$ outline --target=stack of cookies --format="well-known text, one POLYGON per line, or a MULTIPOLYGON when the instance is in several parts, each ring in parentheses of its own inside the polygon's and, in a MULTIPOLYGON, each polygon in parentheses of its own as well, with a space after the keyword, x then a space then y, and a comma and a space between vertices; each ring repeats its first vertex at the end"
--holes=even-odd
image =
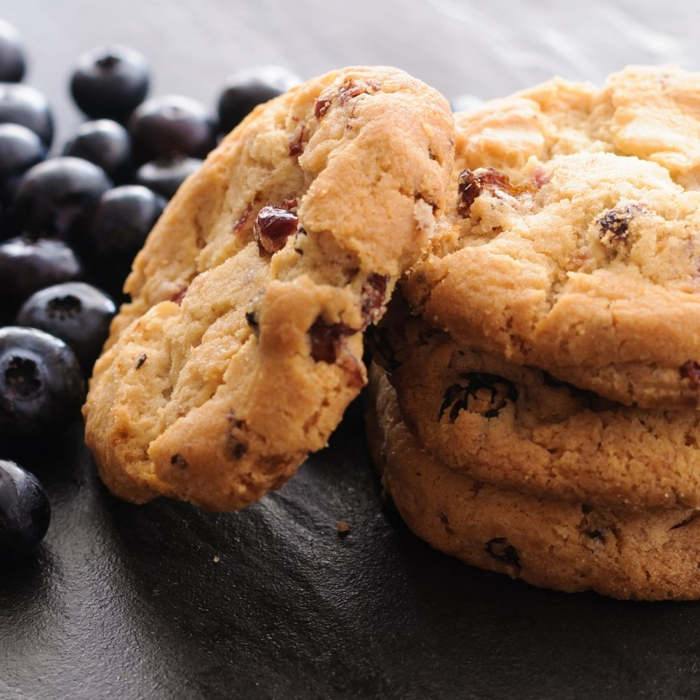
POLYGON ((700 598, 700 210, 700 77, 673 68, 631 68, 610 77, 602 89, 557 80, 456 116, 458 136, 450 206, 439 222, 429 253, 405 276, 376 337, 367 426, 371 447, 386 488, 410 528, 434 546, 473 565, 519 577, 534 584, 568 591, 593 590, 619 598, 663 599, 700 598))

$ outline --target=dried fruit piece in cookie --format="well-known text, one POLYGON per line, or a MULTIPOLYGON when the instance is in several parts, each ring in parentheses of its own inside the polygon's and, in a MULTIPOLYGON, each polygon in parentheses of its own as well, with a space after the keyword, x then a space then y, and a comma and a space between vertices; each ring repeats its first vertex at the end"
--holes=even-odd
POLYGON ((521 366, 500 357, 456 343, 446 332, 431 332, 424 320, 403 316, 394 298, 382 325, 396 360, 390 375, 405 419, 425 446, 444 464, 469 476, 534 495, 607 506, 662 507, 700 507, 700 413, 691 409, 672 411, 647 410, 619 405, 555 379, 535 368, 521 366))
POLYGON ((682 368, 700 360, 700 198, 698 183, 700 168, 700 112, 695 103, 700 77, 674 68, 630 68, 609 78, 603 89, 557 80, 457 116, 458 132, 456 162, 451 185, 452 206, 431 245, 431 255, 412 270, 403 288, 414 309, 459 340, 523 364, 539 366, 563 380, 627 405, 670 408, 700 405, 700 386, 682 368))
POLYGON ((388 68, 348 68, 309 82, 258 108, 228 136, 172 200, 137 257, 125 288, 132 298, 115 319, 105 354, 97 362, 85 410, 86 436, 107 486, 119 496, 141 503, 161 493, 219 510, 241 508, 287 480, 309 452, 324 446, 347 406, 367 380, 362 358, 362 331, 382 314, 397 279, 420 255, 444 206, 453 153, 453 126, 448 104, 438 93, 399 70, 388 68))
POLYGON ((386 489, 409 528, 434 547, 469 564, 508 575, 539 586, 571 592, 591 589, 612 597, 656 600, 700 598, 697 543, 700 532, 700 511, 689 509, 627 510, 621 507, 605 508, 526 495, 514 490, 502 489, 450 469, 425 448, 404 423, 393 388, 377 365, 370 367, 370 389, 366 425, 371 452, 386 489))

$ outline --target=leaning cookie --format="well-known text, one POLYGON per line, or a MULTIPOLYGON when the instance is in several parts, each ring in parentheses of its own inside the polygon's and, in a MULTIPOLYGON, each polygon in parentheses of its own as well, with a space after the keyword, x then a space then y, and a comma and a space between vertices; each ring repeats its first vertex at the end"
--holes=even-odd
POLYGON ((219 511, 243 507, 285 482, 309 452, 323 447, 347 406, 367 381, 361 358, 363 329, 380 317, 398 276, 418 258, 443 207, 453 155, 453 121, 447 102, 435 91, 399 70, 388 68, 348 68, 311 81, 258 108, 227 137, 177 193, 136 259, 125 289, 133 298, 115 319, 105 353, 96 364, 85 409, 86 437, 107 487, 122 498, 141 503, 161 493, 219 511))
POLYGON ((370 370, 370 393, 367 416, 367 432, 375 464, 382 474, 383 483, 409 528, 437 549, 479 567, 519 578, 538 586, 570 592, 592 590, 615 598, 652 600, 673 599, 694 599, 700 597, 700 513, 691 509, 655 510, 636 512, 542 499, 495 487, 459 474, 447 467, 427 451, 403 423, 394 391, 381 369, 374 365, 370 370))
POLYGON ((396 390, 403 417, 417 437, 442 463, 471 477, 538 496, 603 505, 640 508, 655 507, 700 507, 700 412, 690 409, 674 411, 645 410, 616 404, 562 382, 535 368, 518 365, 501 357, 456 343, 448 334, 438 331, 421 319, 405 314, 399 299, 395 297, 379 331, 391 348, 391 381, 396 390))
POLYGON ((654 68, 632 67, 610 77, 602 89, 558 79, 506 99, 496 101, 457 116, 458 136, 451 211, 434 240, 429 257, 415 268, 402 286, 415 310, 462 342, 468 341, 480 350, 505 356, 516 363, 541 367, 560 379, 624 404, 663 408, 700 407, 700 191, 700 111, 696 98, 700 75, 669 67, 654 68))

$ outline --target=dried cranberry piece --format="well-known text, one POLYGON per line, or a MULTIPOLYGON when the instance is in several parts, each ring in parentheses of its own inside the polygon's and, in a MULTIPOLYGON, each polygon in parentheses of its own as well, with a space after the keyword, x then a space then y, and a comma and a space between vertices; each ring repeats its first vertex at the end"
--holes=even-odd
POLYGON ((465 169, 459 174, 458 181, 458 193, 459 197, 458 208, 458 212, 461 216, 468 217, 471 207, 476 198, 481 194, 481 188, 479 184, 478 179, 471 170, 465 169))
POLYGON ((388 276, 371 273, 367 278, 361 289, 361 310, 364 318, 367 325, 377 322, 382 316, 385 309, 384 305, 388 280, 388 276))
POLYGON ((304 149, 303 143, 305 132, 305 126, 301 123, 289 139, 288 148, 289 156, 292 157, 297 156, 302 154, 304 149))
POLYGON ((188 289, 188 285, 184 285, 176 292, 169 299, 178 305, 178 307, 181 303, 188 289))
POLYGON ((233 232, 238 232, 245 224, 249 218, 251 213, 252 208, 250 204, 249 204, 237 220, 233 223, 232 228, 233 232))
POLYGON ((600 239, 623 241, 628 238, 628 229, 631 218, 630 211, 612 209, 599 218, 597 222, 601 229, 600 239))
POLYGON ((254 236, 262 252, 266 252, 271 254, 280 250, 284 247, 287 238, 297 230, 298 218, 295 214, 285 209, 265 205, 259 212, 254 225, 254 236))
POLYGON ((521 568, 519 556, 517 549, 510 544, 507 538, 503 537, 497 537, 487 541, 485 548, 488 554, 498 560, 515 567, 521 568))
POLYGON ((469 410, 469 404, 470 398, 477 399, 479 391, 484 390, 489 392, 489 403, 491 407, 481 414, 488 419, 497 417, 508 401, 515 402, 518 397, 518 393, 514 385, 509 380, 494 374, 479 372, 460 373, 460 378, 466 381, 466 385, 455 383, 447 388, 440 408, 438 420, 442 419, 443 414, 449 408, 449 421, 453 424, 461 410, 469 410))
POLYGON ((365 87, 358 85, 351 81, 348 81, 341 89, 339 93, 339 97, 342 104, 353 98, 357 96, 366 92, 365 87))
POLYGON ((550 182, 551 177, 546 171, 541 168, 537 168, 533 173, 530 179, 535 189, 539 189, 550 182))
POLYGON ((634 217, 645 211, 644 204, 634 203, 620 208, 615 208, 608 211, 599 218, 597 222, 601 229, 600 238, 603 243, 610 244, 627 241, 629 236, 628 233, 629 226, 634 217))
POLYGON ((311 345, 311 355, 315 361, 322 361, 328 363, 332 363, 336 362, 344 337, 353 334, 358 331, 342 323, 336 323, 328 324, 319 317, 316 320, 309 330, 309 334, 311 345))
POLYGON ((696 390, 700 387, 700 364, 692 360, 689 360, 680 367, 680 374, 683 379, 688 379, 690 388, 696 390))
POLYGON ((314 114, 316 118, 320 120, 327 112, 331 104, 331 100, 327 99, 317 99, 314 106, 314 114))

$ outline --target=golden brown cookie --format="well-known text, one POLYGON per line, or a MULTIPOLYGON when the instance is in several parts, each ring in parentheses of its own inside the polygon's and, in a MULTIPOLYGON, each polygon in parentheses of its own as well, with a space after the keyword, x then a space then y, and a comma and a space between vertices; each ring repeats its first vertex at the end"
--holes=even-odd
POLYGON ((700 507, 700 412, 690 409, 671 411, 649 410, 619 405, 560 381, 538 369, 519 365, 498 356, 458 344, 446 333, 434 329, 422 319, 405 314, 399 299, 395 297, 382 324, 381 333, 390 347, 391 375, 404 419, 418 438, 442 463, 473 478, 534 495, 598 505, 637 507, 700 507))
POLYGON ((700 597, 700 511, 681 509, 630 511, 618 508, 607 509, 528 496, 472 479, 447 468, 422 446, 401 419, 395 392, 382 371, 376 365, 370 369, 370 393, 367 416, 367 431, 372 454, 386 488, 410 529, 437 549, 478 567, 507 574, 538 586, 570 592, 591 590, 614 597, 651 600, 672 599, 694 599, 700 597))
POLYGON ((700 103, 697 99, 700 75, 669 67, 632 67, 610 77, 601 89, 558 79, 457 116, 458 140, 450 211, 432 245, 431 255, 411 272, 403 287, 414 309, 461 341, 521 364, 541 367, 560 379, 624 404, 668 408, 700 405, 700 103))
POLYGON ((133 298, 115 319, 106 351, 96 364, 85 409, 86 437, 107 487, 122 498, 142 503, 161 493, 219 511, 243 507, 282 484, 310 452, 324 446, 347 406, 367 381, 361 358, 363 329, 380 317, 397 278, 422 252, 444 205, 453 156, 453 121, 447 102, 435 90, 393 68, 349 68, 317 78, 260 107, 238 126, 176 194, 136 259, 125 289, 133 298))

